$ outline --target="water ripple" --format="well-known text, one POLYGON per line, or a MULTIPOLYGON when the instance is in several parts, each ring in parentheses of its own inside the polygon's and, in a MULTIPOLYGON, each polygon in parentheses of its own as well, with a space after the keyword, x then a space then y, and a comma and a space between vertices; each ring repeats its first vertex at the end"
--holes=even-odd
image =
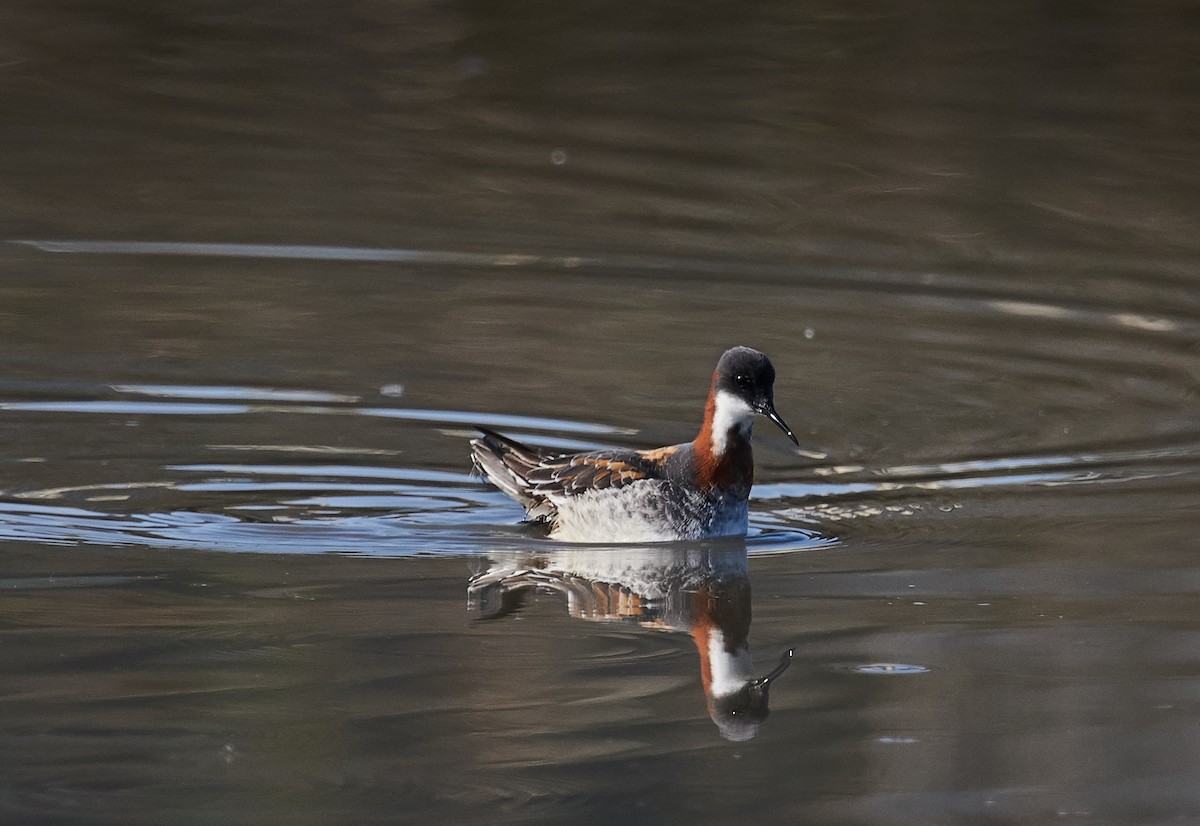
MULTIPOLYGON (((56 472, 67 473, 64 456, 36 456, 40 485, 10 486, 0 493, 0 538, 33 540, 56 544, 117 544, 278 553, 347 553, 385 556, 488 552, 503 542, 536 549, 539 539, 523 531, 519 507, 467 472, 465 456, 460 471, 414 465, 373 465, 364 457, 397 455, 403 451, 299 443, 224 445, 210 439, 197 444, 201 450, 242 453, 327 454, 338 459, 324 462, 179 461, 190 457, 176 453, 128 468, 129 476, 112 480, 104 462, 96 466, 102 479, 55 485, 56 472)), ((1200 449, 1195 432, 1181 433, 1102 447, 883 465, 836 463, 784 471, 785 478, 755 485, 747 551, 757 555, 788 553, 824 547, 833 542, 832 527, 846 520, 928 516, 960 506, 947 492, 1121 483, 1196 476, 1200 449)), ((611 446, 610 441, 592 441, 559 434, 611 436, 635 432, 588 422, 453 410, 362 406, 357 394, 230 385, 175 385, 130 383, 91 386, 90 392, 156 396, 158 400, 70 398, 72 386, 30 387, 25 392, 59 396, 0 401, 0 412, 131 416, 248 414, 364 417, 450 425, 480 423, 505 429, 538 444, 572 450, 611 446)), ((460 449, 470 430, 424 430, 452 438, 460 449)), ((79 465, 72 465, 71 478, 80 479, 79 465)))

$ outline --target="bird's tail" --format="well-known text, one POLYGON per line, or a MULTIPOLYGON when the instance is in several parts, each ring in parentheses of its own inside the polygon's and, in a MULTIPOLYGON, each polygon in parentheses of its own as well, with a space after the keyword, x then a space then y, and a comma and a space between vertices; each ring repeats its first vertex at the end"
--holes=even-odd
POLYGON ((474 467, 492 482, 499 489, 523 505, 529 515, 533 517, 544 503, 544 498, 535 494, 528 478, 530 471, 539 465, 547 455, 486 428, 478 427, 482 437, 470 440, 474 467))

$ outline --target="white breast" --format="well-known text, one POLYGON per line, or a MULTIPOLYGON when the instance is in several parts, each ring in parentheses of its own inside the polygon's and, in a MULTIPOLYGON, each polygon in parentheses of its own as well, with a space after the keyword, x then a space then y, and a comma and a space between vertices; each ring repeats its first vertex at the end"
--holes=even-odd
POLYGON ((550 537, 567 542, 608 543, 650 542, 703 539, 711 537, 745 535, 748 521, 748 505, 744 500, 721 502, 712 513, 690 513, 688 506, 671 498, 677 495, 667 482, 660 480, 638 481, 627 487, 593 491, 569 497, 554 497, 553 502, 557 509, 556 527, 550 537))

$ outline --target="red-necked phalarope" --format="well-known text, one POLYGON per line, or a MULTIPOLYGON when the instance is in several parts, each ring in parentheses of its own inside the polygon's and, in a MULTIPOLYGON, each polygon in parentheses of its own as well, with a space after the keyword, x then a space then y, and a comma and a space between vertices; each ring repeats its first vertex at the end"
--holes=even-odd
POLYGON ((764 354, 747 347, 734 347, 723 354, 713 375, 701 430, 692 442, 651 450, 606 450, 569 454, 554 454, 531 448, 482 427, 482 437, 471 441, 474 464, 493 484, 525 507, 527 518, 549 524, 551 538, 571 542, 645 542, 745 535, 748 521, 748 498, 753 481, 751 433, 754 416, 761 413, 778 425, 798 447, 797 439, 773 407, 774 367, 764 354))

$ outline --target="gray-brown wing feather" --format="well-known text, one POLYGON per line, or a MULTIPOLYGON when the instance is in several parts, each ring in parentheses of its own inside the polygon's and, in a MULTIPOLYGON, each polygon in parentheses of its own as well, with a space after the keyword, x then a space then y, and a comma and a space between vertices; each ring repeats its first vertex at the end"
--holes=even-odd
POLYGON ((527 478, 536 492, 546 495, 574 496, 589 491, 617 488, 646 479, 662 478, 662 467, 646 458, 636 451, 622 450, 604 450, 586 453, 565 455, 546 459, 528 473, 527 478))
POLYGON ((529 447, 485 428, 479 427, 483 437, 471 440, 473 465, 502 491, 519 502, 529 511, 537 506, 541 498, 533 494, 528 478, 529 472, 554 455, 529 447))
POLYGON ((588 491, 618 488, 641 480, 665 478, 666 462, 676 449, 670 448, 647 452, 627 450, 606 450, 572 454, 552 454, 531 448, 487 429, 479 428, 484 436, 471 442, 475 465, 501 490, 524 505, 530 517, 552 517, 555 509, 550 497, 574 496, 588 491))

